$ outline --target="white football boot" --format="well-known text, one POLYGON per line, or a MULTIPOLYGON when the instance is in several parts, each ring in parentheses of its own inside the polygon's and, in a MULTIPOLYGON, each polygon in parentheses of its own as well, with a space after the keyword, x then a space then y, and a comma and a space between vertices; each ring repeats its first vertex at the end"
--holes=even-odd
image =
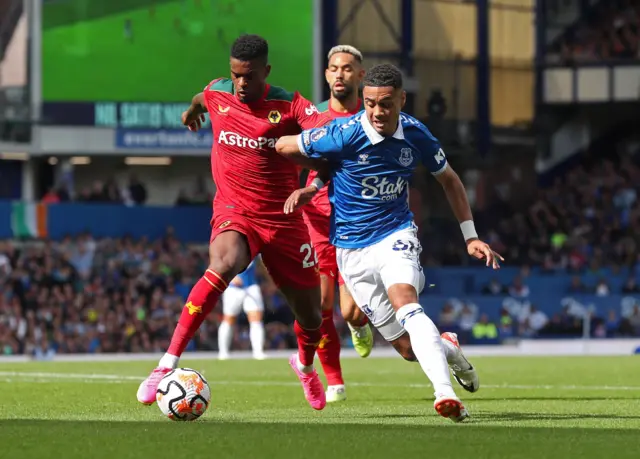
POLYGON ((470 417, 468 412, 460 400, 454 396, 437 396, 434 405, 434 409, 442 416, 450 419, 454 422, 459 423, 470 417))
POLYGON ((458 340, 456 333, 446 332, 441 334, 442 339, 450 342, 456 350, 457 355, 449 364, 452 374, 461 387, 467 391, 472 393, 479 390, 479 379, 475 369, 466 358, 463 353, 458 340))
POLYGON ((343 401, 347 400, 346 390, 344 385, 335 385, 331 386, 328 386, 326 392, 326 399, 327 403, 331 403, 343 401))

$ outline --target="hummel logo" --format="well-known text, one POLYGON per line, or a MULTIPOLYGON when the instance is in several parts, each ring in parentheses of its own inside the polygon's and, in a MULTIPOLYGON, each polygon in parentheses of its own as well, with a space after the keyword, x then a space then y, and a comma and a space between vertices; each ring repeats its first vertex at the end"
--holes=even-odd
POLYGON ((358 164, 362 165, 366 165, 370 163, 369 162, 368 159, 369 155, 365 153, 359 155, 358 164))

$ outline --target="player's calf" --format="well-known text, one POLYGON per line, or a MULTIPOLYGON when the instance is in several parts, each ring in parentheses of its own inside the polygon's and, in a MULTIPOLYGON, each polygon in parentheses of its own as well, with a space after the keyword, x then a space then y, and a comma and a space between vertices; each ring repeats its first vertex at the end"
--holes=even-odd
POLYGON ((334 303, 335 297, 335 282, 331 276, 321 275, 321 303, 322 311, 321 340, 317 349, 317 353, 326 377, 328 387, 327 394, 327 401, 334 402, 346 399, 346 395, 340 360, 341 343, 333 318, 334 303))
POLYGON ((417 358, 411 346, 411 342, 408 334, 404 333, 401 337, 394 340, 390 342, 390 343, 399 354, 406 360, 410 362, 417 362, 417 358))

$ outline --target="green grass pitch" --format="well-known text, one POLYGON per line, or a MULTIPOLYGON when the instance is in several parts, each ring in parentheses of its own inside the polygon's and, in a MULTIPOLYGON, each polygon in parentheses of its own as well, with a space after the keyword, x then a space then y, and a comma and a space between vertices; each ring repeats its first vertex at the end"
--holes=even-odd
POLYGON ((313 24, 311 0, 182 0, 178 1, 112 0, 105 2, 90 0, 61 0, 43 5, 43 44, 42 48, 43 96, 44 101, 91 101, 186 102, 214 78, 229 75, 229 49, 234 39, 242 33, 257 33, 268 39, 273 70, 269 82, 292 90, 298 90, 307 97, 312 97, 313 24), (125 33, 126 20, 131 20, 131 36, 125 33))
POLYGON ((640 453, 640 367, 636 357, 523 358, 475 358, 483 387, 475 395, 459 391, 471 414, 470 422, 455 424, 438 416, 432 408, 432 391, 418 364, 407 363, 398 358, 380 359, 344 359, 343 364, 350 400, 338 405, 328 405, 323 412, 315 412, 307 405, 297 380, 283 358, 264 361, 233 360, 229 361, 195 360, 187 356, 181 364, 202 371, 212 387, 212 402, 205 416, 193 423, 175 423, 163 417, 156 406, 144 407, 135 402, 135 393, 140 379, 146 375, 155 362, 109 362, 0 364, 0 458, 174 458, 178 457, 241 458, 391 458, 530 459, 559 458, 638 458, 640 453))

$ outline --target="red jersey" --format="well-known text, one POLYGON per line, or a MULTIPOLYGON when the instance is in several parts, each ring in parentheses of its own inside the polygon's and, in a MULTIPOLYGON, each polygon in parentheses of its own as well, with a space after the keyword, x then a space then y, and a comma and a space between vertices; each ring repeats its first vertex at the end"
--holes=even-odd
MULTIPOLYGON (((320 189, 309 204, 304 207, 304 211, 308 216, 329 217, 331 214, 331 207, 328 195, 328 186, 326 185, 321 189, 320 189)), ((362 99, 361 101, 359 98, 356 110, 346 113, 334 111, 331 107, 330 100, 325 101, 321 103, 317 107, 321 114, 324 114, 332 119, 348 117, 355 115, 363 109, 362 99)), ((311 170, 309 173, 307 180, 307 186, 310 186, 311 182, 317 177, 317 171, 311 170)))
POLYGON ((303 130, 326 124, 330 119, 327 114, 321 114, 316 107, 297 92, 292 93, 278 87, 267 85, 261 99, 248 103, 241 103, 235 94, 232 80, 223 78, 212 81, 205 89, 204 96, 211 121, 214 138, 211 159, 212 175, 217 187, 213 208, 233 209, 246 216, 269 218, 289 218, 283 214, 284 203, 291 193, 299 187, 299 177, 297 167, 294 163, 275 152, 275 144, 279 137, 298 134, 303 130))

